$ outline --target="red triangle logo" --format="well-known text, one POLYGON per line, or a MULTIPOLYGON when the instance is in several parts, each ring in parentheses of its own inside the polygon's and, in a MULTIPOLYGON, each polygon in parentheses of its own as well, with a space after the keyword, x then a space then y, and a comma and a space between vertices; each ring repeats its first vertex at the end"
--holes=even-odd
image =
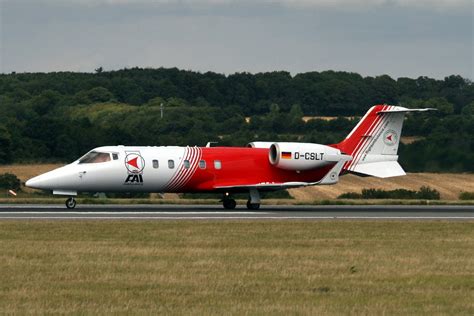
POLYGON ((138 169, 139 169, 137 161, 138 157, 134 157, 136 158, 130 159, 131 160, 127 161, 127 165, 128 164, 138 169))
POLYGON ((392 136, 394 135, 391 134, 387 136, 387 140, 392 141, 392 136))

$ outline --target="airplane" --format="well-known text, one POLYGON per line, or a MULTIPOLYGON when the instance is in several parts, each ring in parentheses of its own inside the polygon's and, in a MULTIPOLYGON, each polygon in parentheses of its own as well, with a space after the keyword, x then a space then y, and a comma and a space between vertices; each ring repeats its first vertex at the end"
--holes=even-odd
POLYGON ((73 209, 76 205, 75 196, 80 192, 217 192, 224 194, 222 201, 224 209, 235 209, 236 202, 231 195, 235 193, 249 192, 247 208, 251 210, 260 209, 260 192, 317 185, 331 185, 337 183, 341 175, 351 173, 363 176, 371 176, 383 178, 406 175, 397 160, 397 154, 405 113, 428 111, 434 109, 410 109, 399 106, 385 105, 376 105, 371 107, 345 139, 336 144, 325 145, 313 143, 283 142, 270 142, 258 141, 250 143, 245 147, 230 147, 126 146, 120 145, 94 148, 76 161, 28 180, 25 186, 38 189, 51 190, 53 194, 68 196, 65 204, 68 209, 73 209))

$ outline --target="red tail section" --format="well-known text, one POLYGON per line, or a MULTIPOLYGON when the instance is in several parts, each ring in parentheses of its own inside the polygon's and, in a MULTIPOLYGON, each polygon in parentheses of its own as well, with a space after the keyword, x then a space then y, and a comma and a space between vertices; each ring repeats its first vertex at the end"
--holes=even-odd
POLYGON ((397 153, 399 145, 405 114, 411 112, 424 112, 434 110, 429 108, 421 109, 410 109, 399 106, 383 105, 376 105, 371 108, 357 125, 341 143, 333 145, 344 153, 352 156, 352 160, 348 162, 343 166, 343 170, 352 172, 358 174, 367 175, 384 178, 405 175, 404 171, 397 161, 398 157, 397 153))
POLYGON ((352 172, 358 174, 374 176, 383 178, 404 175, 405 173, 397 161, 399 155, 397 155, 404 119, 406 113, 413 112, 423 112, 433 110, 431 109, 408 109, 400 106, 382 105, 376 105, 371 108, 357 125, 341 143, 332 145, 346 154, 352 156, 352 160, 348 162, 343 166, 343 170, 352 172))
POLYGON ((353 159, 360 152, 369 137, 376 131, 382 120, 380 115, 377 115, 378 112, 387 110, 392 106, 386 105, 375 105, 369 109, 369 110, 354 128, 343 141, 336 145, 336 147, 346 154, 353 156, 353 159))

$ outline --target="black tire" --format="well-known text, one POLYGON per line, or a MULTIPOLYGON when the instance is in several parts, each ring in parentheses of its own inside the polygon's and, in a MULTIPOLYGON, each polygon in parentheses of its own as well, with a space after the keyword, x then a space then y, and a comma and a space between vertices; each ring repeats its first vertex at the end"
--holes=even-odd
POLYGON ((223 201, 223 205, 225 209, 235 209, 237 204, 236 205, 236 201, 233 199, 224 199, 223 201))
POLYGON ((249 199, 247 202, 247 208, 250 210, 258 210, 260 208, 260 204, 258 203, 251 203, 251 202, 249 199))
POLYGON ((65 204, 68 209, 74 209, 76 205, 76 202, 74 198, 69 198, 67 199, 65 204))

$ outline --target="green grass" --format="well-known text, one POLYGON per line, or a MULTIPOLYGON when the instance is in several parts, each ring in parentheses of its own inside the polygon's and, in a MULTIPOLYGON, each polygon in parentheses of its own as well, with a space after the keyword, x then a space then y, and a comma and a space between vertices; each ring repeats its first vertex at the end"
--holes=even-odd
POLYGON ((76 221, 1 221, 0 226, 0 313, 57 313, 102 314, 106 313, 227 314, 379 314, 474 314, 474 222, 423 222, 341 221, 198 221, 76 221))

